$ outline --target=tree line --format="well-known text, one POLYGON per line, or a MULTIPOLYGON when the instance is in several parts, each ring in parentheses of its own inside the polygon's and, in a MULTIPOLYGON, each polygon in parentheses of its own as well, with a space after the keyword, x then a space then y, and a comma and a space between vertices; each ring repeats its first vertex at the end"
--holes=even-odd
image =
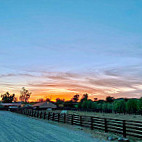
MULTIPOLYGON (((17 102, 18 100, 16 96, 14 95, 16 94, 11 94, 8 92, 7 92, 1 95, 2 104, 3 103, 8 103, 17 102)), ((20 92, 20 96, 19 99, 22 103, 23 102, 27 103, 31 95, 31 91, 30 93, 29 90, 28 90, 23 87, 20 92)))
POLYGON ((65 108, 74 108, 78 110, 82 110, 99 112, 110 113, 119 113, 138 114, 142 114, 142 98, 136 99, 138 98, 130 98, 132 99, 124 98, 119 98, 115 99, 114 97, 108 96, 107 96, 105 100, 99 100, 96 98, 93 99, 95 100, 88 99, 88 94, 84 94, 80 100, 79 99, 79 95, 75 95, 70 101, 65 101, 58 98, 57 100, 56 98, 56 103, 59 107, 61 103, 62 104, 63 104, 65 108))
MULTIPOLYGON (((89 111, 89 110, 97 112, 114 113, 127 113, 132 114, 130 113, 137 114, 142 114, 142 98, 136 99, 138 98, 130 98, 132 99, 124 98, 119 98, 115 99, 114 97, 108 96, 107 96, 105 100, 98 100, 98 98, 94 98, 94 100, 92 100, 88 98, 88 94, 83 94, 81 99, 79 99, 80 95, 76 94, 69 101, 64 101, 66 100, 58 98, 57 97, 56 102, 52 102, 55 103, 60 109, 60 107, 66 109, 73 109, 84 110, 89 111)), ((11 94, 8 92, 7 92, 1 95, 1 99, 3 103, 8 103, 17 102, 18 99, 15 96, 15 94, 11 94)), ((23 87, 20 92, 20 95, 19 100, 22 102, 27 103, 32 93, 28 90, 23 87)), ((38 99, 38 102, 47 101, 51 102, 50 98, 46 98, 46 100, 42 99, 38 99)))

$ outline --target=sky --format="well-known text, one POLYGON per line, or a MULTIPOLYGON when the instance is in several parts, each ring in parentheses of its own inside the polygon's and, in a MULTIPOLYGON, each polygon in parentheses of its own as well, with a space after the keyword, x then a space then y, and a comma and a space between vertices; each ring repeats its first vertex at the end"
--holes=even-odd
POLYGON ((0 0, 0 92, 1 94, 7 91, 11 93, 16 93, 17 97, 20 95, 21 88, 24 87, 32 92, 31 100, 36 100, 40 98, 50 98, 54 101, 57 97, 68 100, 75 94, 81 94, 88 93, 90 98, 96 98, 103 99, 107 96, 112 96, 116 98, 121 97, 138 97, 136 98, 142 97, 142 16, 142 0, 121 0, 117 1, 111 0, 42 0, 26 0, 22 1, 16 0, 0 0))

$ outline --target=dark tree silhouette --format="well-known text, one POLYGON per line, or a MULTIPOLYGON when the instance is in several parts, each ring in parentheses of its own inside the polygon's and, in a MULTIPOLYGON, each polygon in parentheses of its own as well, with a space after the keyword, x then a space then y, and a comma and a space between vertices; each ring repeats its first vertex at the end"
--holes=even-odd
POLYGON ((50 98, 46 98, 46 101, 49 102, 52 100, 50 98))
POLYGON ((8 93, 7 91, 6 93, 1 95, 2 101, 4 103, 12 103, 15 97, 15 94, 10 95, 9 91, 8 93))
POLYGON ((106 98, 106 102, 110 102, 110 103, 114 101, 115 98, 110 96, 107 96, 106 98))
POLYGON ((97 101, 98 99, 99 98, 94 98, 94 101, 97 101))
POLYGON ((64 99, 57 98, 56 101, 56 105, 59 106, 60 104, 64 104, 64 99))
POLYGON ((31 93, 32 92, 30 92, 23 87, 20 93, 22 94, 20 95, 19 99, 24 102, 28 102, 29 97, 30 99, 31 93))
POLYGON ((75 95, 74 96, 72 99, 73 102, 77 102, 79 99, 79 95, 77 94, 75 95))
POLYGON ((87 92, 86 94, 83 94, 81 101, 81 102, 86 101, 87 101, 88 97, 88 96, 87 92))

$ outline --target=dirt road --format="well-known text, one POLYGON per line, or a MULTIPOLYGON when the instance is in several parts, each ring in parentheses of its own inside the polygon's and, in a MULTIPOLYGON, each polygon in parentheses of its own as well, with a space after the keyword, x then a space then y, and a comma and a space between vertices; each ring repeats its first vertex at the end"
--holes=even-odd
POLYGON ((0 111, 0 142, 103 142, 101 139, 101 141, 97 139, 92 138, 91 135, 85 133, 81 131, 77 131, 62 127, 51 124, 44 120, 39 120, 21 115, 6 111, 0 111))

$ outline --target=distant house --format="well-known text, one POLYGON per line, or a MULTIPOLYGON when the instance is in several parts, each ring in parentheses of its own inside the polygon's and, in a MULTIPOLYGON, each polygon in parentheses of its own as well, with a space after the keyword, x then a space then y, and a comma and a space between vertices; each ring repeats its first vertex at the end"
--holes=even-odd
POLYGON ((22 108, 29 108, 27 109, 33 108, 31 104, 25 104, 23 105, 22 103, 22 108))
POLYGON ((21 105, 21 102, 15 102, 13 103, 0 103, 0 106, 4 108, 17 108, 21 107, 22 103, 21 105))
POLYGON ((33 108, 38 109, 56 109, 58 107, 56 105, 50 102, 39 102, 41 103, 37 103, 33 105, 33 108))

